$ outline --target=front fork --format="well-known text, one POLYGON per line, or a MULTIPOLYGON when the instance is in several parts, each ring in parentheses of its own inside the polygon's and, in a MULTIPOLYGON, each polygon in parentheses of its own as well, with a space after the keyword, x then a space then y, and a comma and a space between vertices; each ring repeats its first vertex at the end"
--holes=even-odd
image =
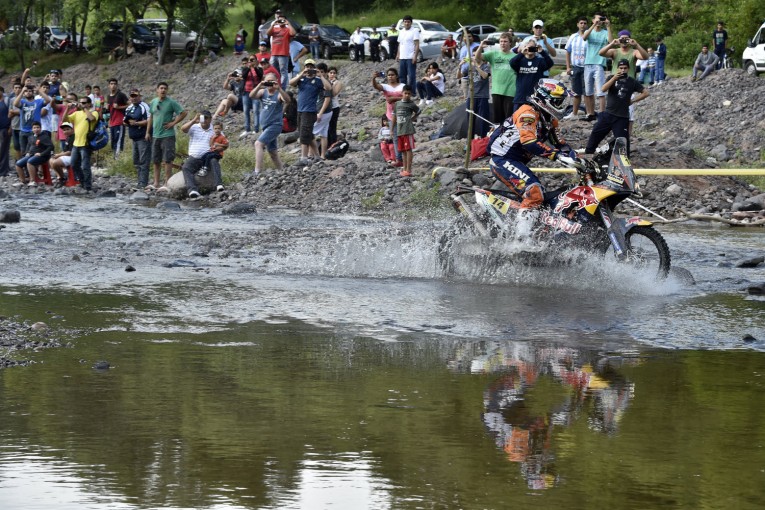
POLYGON ((607 235, 614 250, 617 259, 621 261, 626 258, 628 249, 625 234, 627 229, 625 228, 626 224, 624 221, 614 217, 609 205, 605 201, 600 203, 599 212, 604 225, 606 228, 607 235))
POLYGON ((476 215, 474 211, 468 206, 464 199, 465 195, 451 195, 455 209, 469 219, 471 223, 479 234, 486 237, 490 236, 489 231, 476 215))

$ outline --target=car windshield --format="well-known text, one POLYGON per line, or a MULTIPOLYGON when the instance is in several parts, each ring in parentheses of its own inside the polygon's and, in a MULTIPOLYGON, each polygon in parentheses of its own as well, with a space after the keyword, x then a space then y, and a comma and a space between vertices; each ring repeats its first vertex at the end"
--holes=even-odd
POLYGON ((137 25, 133 25, 133 33, 137 35, 146 36, 151 36, 153 35, 151 31, 146 27, 145 26, 136 24, 137 25))
POLYGON ((68 32, 63 31, 60 27, 54 27, 49 27, 50 29, 51 34, 55 36, 66 36, 68 32))
POLYGON ((448 32, 448 31, 444 26, 439 23, 433 22, 421 22, 422 29, 426 31, 437 31, 448 32))
POLYGON ((321 28, 325 35, 342 38, 345 37, 350 37, 349 33, 340 27, 336 26, 325 26, 321 28))

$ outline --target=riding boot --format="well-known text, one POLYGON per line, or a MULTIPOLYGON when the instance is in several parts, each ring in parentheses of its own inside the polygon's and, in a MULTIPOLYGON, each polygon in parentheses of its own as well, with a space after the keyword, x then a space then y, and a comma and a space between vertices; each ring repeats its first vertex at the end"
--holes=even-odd
POLYGON ((538 208, 543 204, 544 198, 541 186, 537 185, 533 185, 528 187, 524 193, 522 202, 519 207, 521 209, 533 209, 538 208))

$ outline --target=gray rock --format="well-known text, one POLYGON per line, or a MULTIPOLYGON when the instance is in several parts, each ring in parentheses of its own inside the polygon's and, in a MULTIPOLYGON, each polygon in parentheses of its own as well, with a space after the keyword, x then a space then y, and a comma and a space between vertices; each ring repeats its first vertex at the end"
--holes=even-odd
POLYGON ((756 267, 765 262, 765 256, 760 256, 746 259, 735 264, 735 267, 740 268, 752 268, 756 267))
POLYGON ((222 209, 222 214, 231 215, 236 215, 253 214, 257 212, 255 204, 248 202, 238 202, 222 209))
POLYGON ((180 210, 181 208, 180 204, 175 201, 168 200, 160 202, 156 205, 156 208, 160 209, 173 210, 180 210))
POLYGON ((730 158, 730 153, 727 148, 724 144, 719 144, 710 150, 710 156, 714 157, 718 161, 728 161, 730 158))
POLYGON ((136 268, 131 265, 127 265, 125 268, 125 271, 128 272, 132 272, 136 271, 136 268))
POLYGON ((150 196, 146 193, 142 191, 137 191, 130 195, 130 196, 128 200, 133 202, 144 201, 148 201, 150 196))
POLYGON ((665 189, 665 193, 672 196, 679 196, 683 193, 683 189, 677 184, 672 184, 665 189))
POLYGON ((761 284, 752 285, 747 288, 747 292, 751 295, 765 295, 765 283, 759 283, 761 284))
POLYGON ((696 283, 694 278, 691 272, 684 268, 676 266, 672 266, 670 270, 670 275, 681 283, 688 285, 695 285, 696 283))
POLYGON ((17 210, 7 210, 0 213, 0 223, 20 223, 20 212, 17 210))

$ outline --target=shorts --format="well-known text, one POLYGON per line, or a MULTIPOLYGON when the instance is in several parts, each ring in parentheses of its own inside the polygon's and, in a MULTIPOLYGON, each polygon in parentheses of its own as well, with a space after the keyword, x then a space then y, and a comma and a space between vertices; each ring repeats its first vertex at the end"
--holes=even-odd
POLYGON ((593 96, 602 97, 606 96, 606 92, 602 92, 602 88, 605 83, 605 73, 604 68, 600 65, 586 64, 584 68, 584 80, 585 96, 593 96))
POLYGON ((236 111, 243 111, 243 103, 242 96, 237 96, 237 101, 231 108, 231 110, 236 111))
POLYGON ((60 158, 56 158, 60 161, 61 161, 64 167, 69 167, 71 163, 71 156, 61 156, 60 158))
POLYGON ((310 145, 314 139, 313 132, 313 127, 316 121, 317 116, 316 112, 298 112, 298 120, 299 140, 302 145, 310 145))
POLYGON ((278 136, 282 131, 282 124, 276 124, 263 127, 263 129, 260 135, 256 141, 266 146, 267 151, 271 152, 278 150, 277 141, 278 136))
POLYGON ((397 137, 397 147, 399 152, 403 152, 413 150, 415 147, 415 141, 413 133, 408 135, 401 135, 397 137))
POLYGON ((574 93, 578 96, 583 96, 585 91, 584 84, 584 67, 576 66, 572 66, 571 81, 571 88, 574 93))
POLYGON ((169 137, 157 138, 152 138, 152 159, 153 163, 172 163, 174 160, 176 155, 175 148, 175 144, 176 140, 174 135, 169 137))
POLYGON ((328 134, 329 124, 332 117, 332 113, 331 110, 322 114, 321 119, 315 122, 313 128, 313 135, 322 138, 326 138, 328 134))

